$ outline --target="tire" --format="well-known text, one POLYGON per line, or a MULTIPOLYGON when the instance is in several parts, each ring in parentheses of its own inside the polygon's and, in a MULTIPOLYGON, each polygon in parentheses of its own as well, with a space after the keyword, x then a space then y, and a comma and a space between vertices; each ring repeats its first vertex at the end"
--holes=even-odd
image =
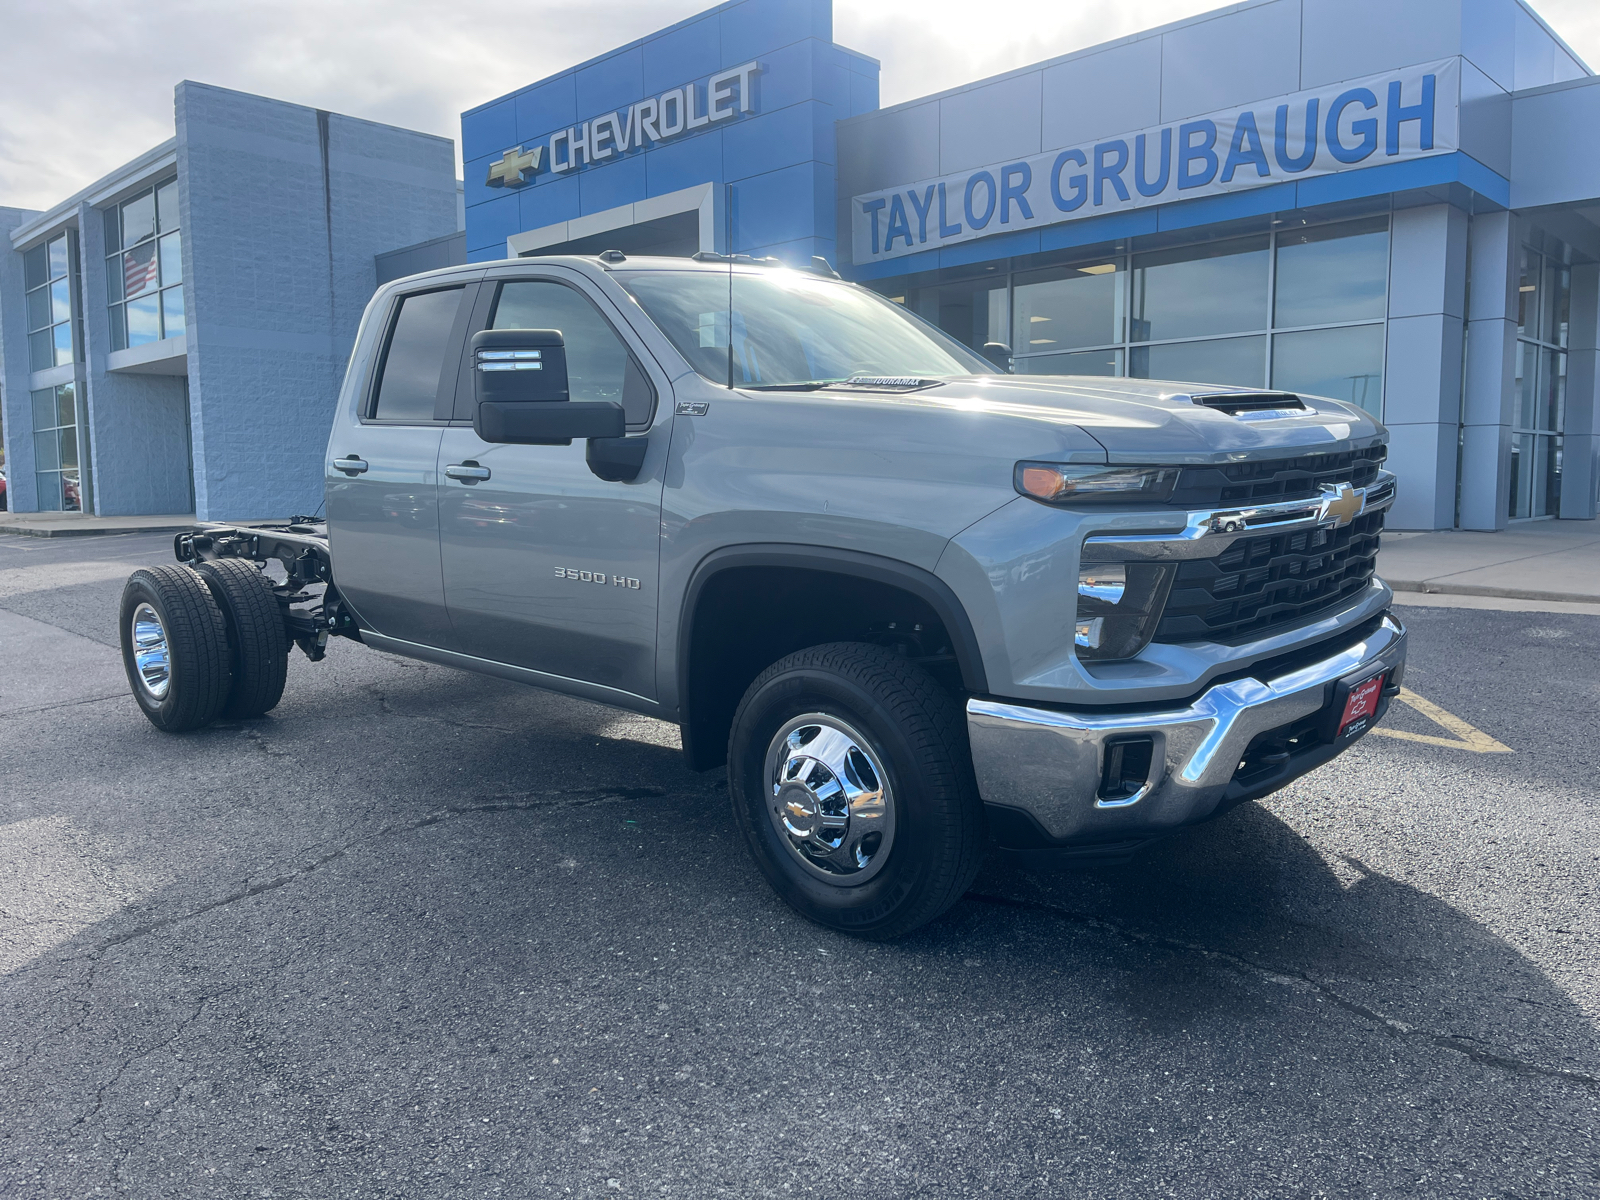
POLYGON ((963 895, 976 875, 986 848, 985 821, 972 770, 961 704, 920 668, 881 646, 835 642, 794 653, 765 670, 750 686, 735 713, 728 756, 730 793, 735 818, 760 869, 780 896, 803 916, 835 930, 879 941, 901 936, 937 918, 963 895))
POLYGON ((285 687, 289 644, 278 602, 264 574, 252 563, 237 558, 202 562, 195 568, 208 587, 225 620, 232 685, 221 715, 234 719, 260 717, 278 704, 285 687))
POLYGON ((127 580, 119 610, 120 638, 125 669, 136 701, 151 723, 165 732, 176 733, 202 728, 216 719, 226 702, 230 684, 229 655, 223 615, 197 572, 181 566, 167 565, 138 570, 127 580))

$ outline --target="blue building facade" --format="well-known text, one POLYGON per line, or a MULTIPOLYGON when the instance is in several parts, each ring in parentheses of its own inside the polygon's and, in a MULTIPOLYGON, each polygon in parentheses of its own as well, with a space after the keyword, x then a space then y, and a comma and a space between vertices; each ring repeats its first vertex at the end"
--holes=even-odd
POLYGON ((735 252, 803 264, 816 255, 972 345, 1007 344, 1016 372, 1143 377, 1282 388, 1347 398, 1385 421, 1402 487, 1390 527, 1499 529, 1516 520, 1595 517, 1600 467, 1600 80, 1522 0, 1253 0, 882 109, 875 60, 834 43, 831 0, 733 0, 465 112, 460 120, 465 181, 455 180, 448 140, 187 82, 177 88, 174 138, 44 213, 0 209, 0 405, 10 506, 245 519, 317 508, 327 418, 359 316, 376 283, 449 263, 547 254, 735 252))
POLYGON ((462 114, 467 256, 470 262, 530 253, 589 252, 608 248, 675 253, 725 249, 799 259, 838 257, 836 123, 878 108, 878 61, 833 44, 831 0, 734 0, 462 114))
POLYGON ((1017 372, 1136 376, 1283 388, 1348 398, 1386 421, 1402 490, 1392 527, 1498 529, 1517 519, 1594 518, 1600 470, 1596 417, 1600 298, 1600 78, 1521 0, 1252 0, 885 109, 877 106, 875 61, 832 44, 829 0, 736 0, 464 114, 467 256, 476 260, 527 254, 723 250, 802 262, 816 253, 971 345, 1009 344, 1017 372), (672 91, 686 108, 685 128, 640 127, 672 91))
POLYGON ((328 422, 362 312, 375 287, 379 253, 457 233, 458 207, 453 144, 447 139, 186 81, 175 92, 175 136, 44 212, 0 208, 0 412, 9 507, 19 512, 73 510, 102 515, 195 513, 200 519, 240 519, 314 512, 320 504, 328 422))

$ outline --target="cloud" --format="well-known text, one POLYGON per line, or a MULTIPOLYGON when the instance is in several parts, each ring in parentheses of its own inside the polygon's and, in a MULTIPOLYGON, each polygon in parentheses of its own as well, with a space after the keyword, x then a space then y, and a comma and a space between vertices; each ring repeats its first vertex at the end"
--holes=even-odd
MULTIPOLYGON (((45 208, 172 135, 172 87, 185 77, 459 139, 459 112, 705 9, 709 0, 594 0, 560 3, 543 0, 281 0, 272 4, 181 0, 0 0, 0 205, 45 208)), ((942 0, 835 0, 835 38, 883 61, 882 102, 895 103, 1208 10, 1211 0, 1082 0, 1070 5, 1029 0, 986 0, 976 22, 971 4, 942 0)), ((1600 7, 1587 0, 1545 0, 1538 9, 1585 58, 1600 59, 1600 7)))

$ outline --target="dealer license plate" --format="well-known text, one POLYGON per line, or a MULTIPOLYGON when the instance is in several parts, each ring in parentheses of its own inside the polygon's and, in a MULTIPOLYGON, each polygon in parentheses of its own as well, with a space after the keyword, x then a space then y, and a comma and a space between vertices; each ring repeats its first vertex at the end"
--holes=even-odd
POLYGON ((1365 731, 1370 725, 1376 713, 1387 676, 1386 672, 1351 686, 1338 728, 1336 737, 1341 740, 1355 736, 1365 731))

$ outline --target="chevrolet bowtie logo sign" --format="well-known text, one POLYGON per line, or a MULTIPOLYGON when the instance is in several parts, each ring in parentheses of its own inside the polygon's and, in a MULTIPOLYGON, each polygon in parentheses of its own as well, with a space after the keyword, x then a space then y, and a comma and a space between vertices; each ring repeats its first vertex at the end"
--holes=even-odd
POLYGON ((491 187, 521 187, 532 181, 532 176, 540 170, 545 147, 541 145, 525 152, 520 145, 504 151, 501 158, 489 165, 486 184, 491 187))
POLYGON ((1360 494, 1348 483, 1322 485, 1317 519, 1319 524, 1331 524, 1338 529, 1346 526, 1362 512, 1365 503, 1364 496, 1360 494))

